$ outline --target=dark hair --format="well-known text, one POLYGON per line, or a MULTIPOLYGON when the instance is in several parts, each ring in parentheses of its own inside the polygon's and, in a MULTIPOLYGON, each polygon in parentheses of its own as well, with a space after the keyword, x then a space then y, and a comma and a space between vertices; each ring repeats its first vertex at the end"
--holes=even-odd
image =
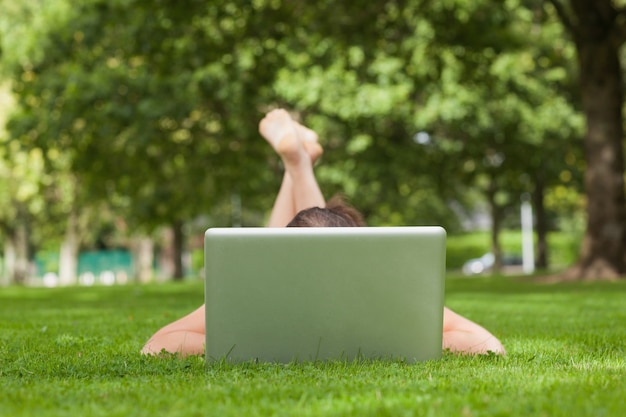
POLYGON ((300 211, 286 227, 360 227, 367 226, 361 213, 357 210, 346 203, 341 195, 337 195, 330 199, 325 208, 315 207, 310 208, 300 211))

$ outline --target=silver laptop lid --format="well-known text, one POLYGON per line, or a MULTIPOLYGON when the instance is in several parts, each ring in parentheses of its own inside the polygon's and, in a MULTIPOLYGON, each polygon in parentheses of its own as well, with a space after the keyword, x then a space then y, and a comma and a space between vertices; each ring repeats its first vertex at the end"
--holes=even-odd
POLYGON ((214 228, 207 231, 205 237, 206 360, 230 359, 236 361, 258 360, 283 362, 325 360, 349 360, 357 358, 384 358, 403 359, 409 362, 440 358, 442 349, 443 307, 445 259, 445 230, 439 227, 365 227, 361 228, 214 228))

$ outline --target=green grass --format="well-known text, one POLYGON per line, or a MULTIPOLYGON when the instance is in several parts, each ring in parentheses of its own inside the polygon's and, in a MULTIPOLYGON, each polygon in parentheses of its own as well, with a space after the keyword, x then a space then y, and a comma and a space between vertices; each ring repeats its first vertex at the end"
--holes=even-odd
MULTIPOLYGON (((489 232, 482 231, 447 235, 447 269, 452 270, 460 269, 468 259, 480 257, 491 250, 489 232)), ((578 233, 552 232, 547 236, 548 246, 548 256, 551 267, 561 268, 573 264, 577 258, 582 237, 578 233)), ((522 255, 522 241, 521 230, 503 230, 499 237, 502 251, 506 254, 522 255)))
POLYGON ((0 288, 0 416, 268 416, 529 416, 623 416, 626 393, 626 308, 626 282, 612 283, 543 285, 512 278, 450 279, 447 285, 447 305, 486 326, 501 338, 509 352, 506 357, 486 356, 466 357, 447 354, 440 360, 411 365, 400 362, 366 361, 347 363, 238 364, 218 363, 206 367, 202 358, 145 358, 137 353, 148 336, 159 327, 202 303, 202 282, 142 286, 52 289, 34 288, 0 288))

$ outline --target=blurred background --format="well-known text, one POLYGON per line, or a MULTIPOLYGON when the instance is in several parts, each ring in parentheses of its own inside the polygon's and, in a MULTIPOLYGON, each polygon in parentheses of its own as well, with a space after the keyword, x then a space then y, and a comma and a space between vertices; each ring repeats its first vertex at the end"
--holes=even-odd
POLYGON ((316 130, 326 151, 316 171, 326 198, 340 191, 364 214, 370 226, 411 225, 442 225, 448 232, 448 268, 451 273, 520 272, 524 259, 532 261, 531 271, 550 272, 575 269, 575 278, 623 275, 626 238, 623 186, 622 47, 624 32, 623 2, 604 0, 449 0, 341 1, 249 0, 245 1, 89 0, 0 0, 0 246, 0 283, 49 286, 113 284, 202 277, 204 231, 210 227, 263 226, 283 175, 279 159, 257 132, 258 121, 272 108, 286 107, 296 119, 316 130), (521 208, 525 202, 531 210, 531 247, 524 252, 521 208), (606 267, 599 274, 590 272, 593 265, 606 267))

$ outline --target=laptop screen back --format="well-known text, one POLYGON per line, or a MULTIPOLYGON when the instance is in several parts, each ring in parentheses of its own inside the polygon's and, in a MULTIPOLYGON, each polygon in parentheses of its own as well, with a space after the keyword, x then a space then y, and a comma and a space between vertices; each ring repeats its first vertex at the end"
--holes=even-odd
POLYGON ((410 362, 440 358, 442 349, 443 307, 445 259, 445 231, 439 227, 365 227, 361 228, 214 228, 207 231, 205 237, 205 252, 206 354, 207 360, 227 359, 237 361, 256 360, 278 362, 327 360, 377 359, 402 359, 410 362))

